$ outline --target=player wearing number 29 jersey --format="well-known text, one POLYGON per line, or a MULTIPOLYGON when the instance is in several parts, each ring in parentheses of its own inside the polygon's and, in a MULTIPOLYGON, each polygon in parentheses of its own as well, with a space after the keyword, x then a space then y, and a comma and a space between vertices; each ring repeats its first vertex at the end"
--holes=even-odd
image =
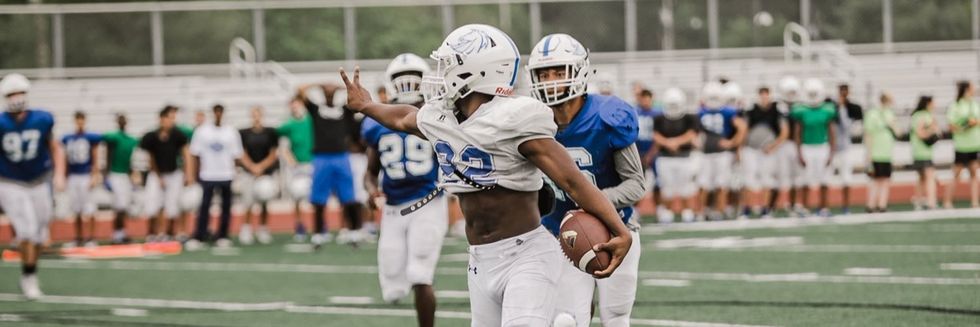
POLYGON ((551 326, 561 271, 555 269, 563 264, 559 244, 540 223, 538 196, 543 172, 584 209, 602 221, 614 234, 609 242, 595 245, 596 250, 611 252, 610 268, 595 273, 595 277, 608 277, 618 268, 632 243, 632 237, 613 207, 600 191, 581 174, 563 147, 554 140, 556 127, 551 109, 533 98, 513 96, 521 54, 508 35, 488 25, 471 24, 460 27, 450 33, 431 56, 437 63, 435 73, 423 77, 422 88, 427 103, 421 109, 408 105, 385 105, 372 102, 368 93, 360 84, 359 71, 355 70, 352 80, 343 70, 341 75, 348 89, 348 108, 361 112, 389 128, 423 137, 433 144, 439 163, 440 186, 458 195, 466 220, 466 231, 470 256, 467 277, 473 326, 551 326))
MULTIPOLYGON (((638 120, 636 110, 617 97, 586 93, 586 86, 592 73, 587 49, 567 34, 553 34, 544 37, 531 52, 527 69, 530 76, 532 96, 546 103, 553 111, 558 128, 556 140, 564 146, 583 174, 600 189, 612 204, 617 207, 620 219, 630 228, 634 243, 616 274, 607 279, 597 281, 580 270, 585 265, 581 262, 567 262, 554 269, 562 271, 558 298, 556 302, 557 314, 571 316, 578 326, 588 326, 591 322, 592 303, 597 284, 599 296, 598 312, 603 325, 613 327, 628 326, 631 310, 635 297, 640 251, 633 206, 644 194, 644 177, 639 153, 635 144, 638 136, 638 120)), ((556 201, 554 211, 542 218, 542 224, 563 242, 558 230, 566 213, 579 207, 577 203, 566 196, 565 190, 555 186, 556 201)))

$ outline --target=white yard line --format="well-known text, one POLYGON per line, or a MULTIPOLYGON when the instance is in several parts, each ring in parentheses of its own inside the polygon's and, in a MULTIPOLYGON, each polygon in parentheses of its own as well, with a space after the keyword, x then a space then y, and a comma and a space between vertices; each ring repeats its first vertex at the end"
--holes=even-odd
MULTIPOLYGON (((295 305, 290 302, 248 303, 193 301, 129 298, 94 297, 82 296, 56 296, 50 295, 42 298, 39 302, 45 303, 119 306, 153 308, 196 309, 207 309, 229 311, 281 311, 291 313, 362 316, 413 317, 417 314, 414 309, 367 308, 323 306, 311 306, 295 305)), ((767 327, 763 326, 671 320, 643 319, 634 318, 630 320, 634 325, 653 326, 710 327, 767 327)), ((435 317, 449 319, 471 319, 470 313, 461 311, 437 311, 435 317)), ((0 293, 0 301, 15 302, 24 301, 19 294, 0 293)), ((22 321, 22 316, 5 314, 0 316, 0 321, 22 321)), ((128 309, 130 313, 137 313, 136 309, 128 309)))
POLYGON ((677 279, 723 281, 756 282, 791 282, 873 284, 927 285, 980 285, 980 278, 945 278, 890 276, 857 276, 821 275, 812 272, 802 273, 778 274, 719 273, 668 272, 640 272, 641 278, 668 279, 677 279))
POLYGON ((670 240, 662 240, 646 246, 648 248, 659 251, 670 251, 674 250, 685 251, 720 251, 751 252, 802 252, 825 253, 980 253, 980 245, 878 245, 856 244, 814 244, 750 247, 752 246, 734 246, 726 247, 713 245, 710 240, 684 247, 677 246, 672 244, 666 247, 659 247, 660 242, 670 240))
POLYGON ((940 270, 949 270, 970 271, 980 271, 980 263, 944 263, 940 265, 940 270))
MULTIPOLYGON (((158 262, 118 261, 83 262, 68 262, 56 260, 50 260, 43 262, 44 269, 100 269, 123 270, 204 271, 239 272, 250 273, 257 272, 343 274, 377 274, 377 268, 373 266, 338 266, 316 265, 272 264, 231 263, 180 263, 158 262)), ((815 273, 779 274, 716 273, 641 271, 640 276, 644 278, 758 282, 795 282, 802 281, 820 283, 851 283, 929 285, 980 285, 980 278, 943 278, 892 276, 822 276, 815 273)), ((459 268, 437 268, 437 273, 441 275, 464 275, 466 270, 459 268)), ((1 267, 17 267, 18 263, 2 263, 1 267)))
POLYGON ((844 275, 859 276, 888 276, 892 274, 892 270, 888 268, 857 267, 853 267, 844 269, 844 275))
POLYGON ((691 285, 690 280, 679 279, 646 279, 642 281, 642 285, 646 286, 663 287, 686 287, 691 285))
POLYGON ((980 216, 980 209, 942 209, 944 210, 924 211, 892 212, 881 214, 856 214, 835 216, 828 218, 817 217, 797 218, 784 218, 760 220, 736 220, 686 223, 663 225, 649 224, 642 229, 642 234, 656 234, 668 231, 712 231, 758 229, 775 229, 830 225, 848 225, 889 222, 917 222, 943 219, 970 218, 975 219, 980 216))

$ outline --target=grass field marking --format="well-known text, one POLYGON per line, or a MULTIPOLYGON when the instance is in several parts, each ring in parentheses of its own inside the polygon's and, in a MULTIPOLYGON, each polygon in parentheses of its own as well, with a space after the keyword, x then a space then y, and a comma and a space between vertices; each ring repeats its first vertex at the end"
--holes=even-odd
POLYGON ((949 270, 970 271, 980 271, 980 263, 944 263, 940 265, 940 270, 949 270))
POLYGON ((467 290, 435 290, 435 294, 437 298, 450 298, 467 299, 469 298, 469 294, 467 290))
POLYGON ((304 243, 288 243, 283 246, 284 252, 289 253, 313 253, 315 249, 312 244, 304 243))
POLYGON ((328 302, 334 304, 357 304, 364 305, 373 303, 374 299, 370 297, 364 296, 332 296, 328 298, 328 302))
MULTIPOLYGON (((687 327, 770 327, 772 326, 758 325, 747 325, 737 324, 715 323, 684 321, 670 320, 648 319, 642 319, 632 318, 630 321, 632 325, 653 326, 687 327)), ((592 321, 594 322, 598 322, 597 318, 592 321)))
MULTIPOLYGON (((224 311, 281 311, 292 303, 288 302, 246 303, 179 300, 150 299, 138 298, 125 298, 82 296, 70 296, 46 295, 36 301, 41 303, 62 304, 74 304, 131 307, 165 308, 178 309, 204 309, 224 311)), ((18 294, 0 293, 0 301, 24 301, 22 296, 18 294)))
POLYGON ((892 274, 892 270, 888 268, 882 268, 860 267, 851 267, 847 268, 843 271, 844 275, 861 276, 888 276, 892 274))
MULTIPOLYGON (((810 272, 790 274, 711 273, 686 272, 640 271, 640 277, 649 278, 731 281, 760 282, 776 282, 785 281, 794 282, 853 283, 927 285, 980 285, 980 278, 940 278, 893 276, 889 277, 879 276, 825 276, 810 272)), ((94 266, 88 263, 77 264, 49 260, 43 263, 45 268, 78 269, 156 270, 177 271, 183 270, 233 272, 277 272, 343 274, 377 274, 377 269, 373 266, 337 266, 315 265, 239 263, 187 263, 165 262, 111 261, 104 266, 94 266)), ((439 268, 436 272, 441 275, 465 275, 465 270, 461 268, 439 268)), ((17 264, 5 263, 0 266, 16 267, 17 264)))
POLYGON ((656 242, 646 244, 649 249, 660 251, 669 251, 673 250, 682 251, 715 251, 778 252, 803 252, 826 253, 980 253, 980 245, 882 245, 850 244, 811 244, 747 247, 734 247, 704 246, 696 247, 697 243, 691 243, 691 246, 685 247, 671 246, 660 248, 656 242))
POLYGON ((798 236, 768 237, 746 238, 739 236, 725 236, 721 237, 701 238, 687 238, 665 239, 658 240, 653 242, 654 249, 672 249, 689 247, 704 248, 727 248, 766 247, 775 246, 800 245, 804 242, 802 237, 798 236))
POLYGON ((821 217, 792 218, 746 220, 709 221, 663 225, 647 224, 640 233, 653 235, 667 231, 712 231, 758 229, 771 229, 792 228, 827 225, 850 225, 889 222, 917 222, 944 219, 966 219, 980 217, 980 209, 942 209, 944 210, 922 211, 890 212, 883 214, 862 214, 840 215, 827 218, 821 217))
POLYGON ((644 278, 667 279, 677 279, 723 281, 760 282, 797 282, 820 283, 845 283, 868 284, 932 285, 956 285, 973 286, 980 285, 980 278, 944 278, 922 277, 888 276, 856 276, 820 275, 816 273, 774 274, 726 273, 661 272, 655 272, 641 271, 640 276, 644 278))
POLYGON ((690 286, 691 282, 689 280, 681 279, 646 279, 642 281, 642 285, 646 286, 663 287, 685 287, 690 286))
POLYGON ((112 315, 124 317, 144 317, 148 316, 148 311, 143 309, 125 308, 114 308, 110 311, 112 315))
POLYGON ((19 322, 23 320, 21 316, 16 314, 0 314, 0 322, 19 322))

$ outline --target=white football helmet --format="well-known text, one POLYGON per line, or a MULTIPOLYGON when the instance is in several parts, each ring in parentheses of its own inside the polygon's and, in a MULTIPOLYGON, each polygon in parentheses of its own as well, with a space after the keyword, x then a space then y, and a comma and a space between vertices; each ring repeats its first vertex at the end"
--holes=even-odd
POLYGON ((711 81, 704 85, 701 95, 704 107, 710 110, 718 110, 722 108, 725 103, 723 93, 723 88, 722 84, 716 81, 711 81))
POLYGON ((393 103, 408 104, 416 104, 424 100, 420 91, 420 87, 422 82, 422 76, 430 74, 430 69, 429 65, 423 58, 411 53, 404 53, 395 57, 388 65, 385 74, 385 86, 393 103))
POLYGON ((779 82, 779 94, 783 101, 790 102, 794 102, 798 100, 799 95, 801 86, 800 85, 800 81, 796 78, 792 76, 784 76, 779 82))
POLYGON ((741 87, 737 83, 733 82, 729 82, 723 85, 723 96, 725 104, 736 109, 741 109, 740 106, 743 99, 743 95, 741 87))
POLYGON ((670 118, 675 119, 681 117, 687 113, 686 106, 686 96, 684 92, 677 88, 670 88, 665 91, 663 95, 664 115, 670 118))
POLYGON ((26 94, 30 91, 31 85, 30 81, 23 75, 16 73, 12 73, 5 76, 0 81, 0 95, 2 95, 5 101, 5 110, 14 113, 25 110, 27 105, 27 98, 26 94), (11 94, 23 93, 16 95, 11 94))
POLYGON ((481 24, 469 24, 458 28, 449 34, 438 49, 429 56, 437 62, 436 70, 432 74, 423 76, 422 91, 426 101, 442 101, 447 108, 455 108, 455 101, 465 97, 474 92, 498 96, 512 96, 517 78, 517 70, 520 63, 520 52, 509 36, 495 27, 481 24))
POLYGON ((813 106, 817 106, 824 102, 825 98, 825 92, 824 85, 822 81, 816 78, 809 78, 804 81, 803 88, 803 101, 808 105, 813 106))
POLYGON ((253 194, 256 200, 260 202, 267 202, 274 199, 279 191, 279 186, 272 176, 261 176, 256 178, 252 186, 253 188, 253 194))
POLYGON ((531 80, 531 95, 538 100, 550 106, 556 105, 585 94, 590 77, 596 72, 590 68, 590 64, 588 50, 578 41, 569 35, 560 33, 545 36, 531 51, 526 68, 531 80), (540 81, 535 70, 550 67, 559 67, 564 68, 564 79, 549 81, 540 81), (565 88, 565 92, 560 92, 560 88, 565 88))
MULTIPOLYGON (((183 188, 180 195, 179 204, 182 211, 189 212, 198 210, 202 204, 203 198, 203 188, 198 184, 193 184, 183 188)), ((153 212, 148 214, 152 216, 153 212)))

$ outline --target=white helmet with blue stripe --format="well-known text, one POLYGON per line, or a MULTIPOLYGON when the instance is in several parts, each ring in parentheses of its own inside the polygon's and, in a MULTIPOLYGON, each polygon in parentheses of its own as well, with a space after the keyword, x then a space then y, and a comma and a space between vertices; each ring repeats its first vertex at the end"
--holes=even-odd
POLYGON ((595 72, 590 69, 589 52, 579 41, 568 35, 559 33, 545 36, 531 51, 526 68, 531 80, 531 95, 540 101, 550 106, 562 103, 586 93, 589 79, 595 72), (541 80, 537 70, 551 67, 564 69, 564 75, 559 71, 558 79, 545 81, 541 80))
POLYGON ((492 26, 480 24, 469 24, 458 28, 449 34, 439 47, 429 56, 437 62, 436 71, 429 75, 423 76, 422 92, 426 102, 441 101, 449 108, 454 108, 456 100, 466 97, 474 92, 498 96, 513 96, 517 75, 517 68, 520 63, 520 53, 513 41, 507 34, 492 26))
POLYGON ((430 73, 430 66, 423 58, 411 53, 404 53, 395 57, 388 65, 385 74, 385 85, 394 103, 407 104, 414 104, 424 101, 420 89, 422 81, 422 76, 430 73))

